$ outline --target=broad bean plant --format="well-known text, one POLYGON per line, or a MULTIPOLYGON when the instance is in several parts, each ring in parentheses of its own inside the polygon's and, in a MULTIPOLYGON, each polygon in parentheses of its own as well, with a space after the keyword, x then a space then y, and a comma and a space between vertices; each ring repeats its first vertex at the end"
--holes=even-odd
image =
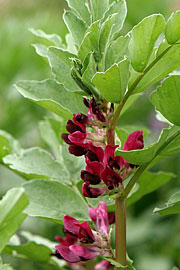
MULTIPOLYGON (((40 124, 41 135, 49 147, 49 152, 38 147, 23 149, 15 139, 4 131, 0 131, 0 162, 27 180, 22 186, 10 189, 0 202, 0 252, 30 259, 52 265, 56 269, 93 269, 97 270, 116 269, 124 270, 135 269, 126 249, 126 207, 134 203, 145 195, 164 185, 171 178, 171 174, 167 175, 162 172, 153 175, 149 170, 164 157, 180 152, 180 77, 178 70, 180 63, 180 11, 173 13, 167 21, 161 14, 154 14, 145 18, 125 35, 121 34, 127 11, 125 0, 67 0, 69 9, 64 12, 63 19, 69 31, 65 42, 56 34, 49 35, 40 30, 31 29, 32 33, 51 42, 53 46, 47 47, 41 44, 34 44, 36 52, 49 63, 53 76, 42 81, 20 81, 15 86, 19 93, 51 112, 40 124), (144 143, 145 131, 138 129, 121 131, 121 116, 132 107, 139 96, 152 86, 156 89, 149 95, 160 120, 166 122, 167 127, 162 130, 158 140, 149 146, 144 143), (20 234, 28 242, 24 246, 19 239, 14 243, 12 237, 27 216, 37 217, 64 225, 64 237, 57 235, 54 242, 26 232, 20 234), (113 233, 115 233, 115 247, 111 243, 113 233)), ((164 208, 155 208, 153 212, 162 216, 180 213, 180 192, 176 192, 170 199, 164 208)), ((1 263, 0 269, 11 269, 11 267, 1 263)))

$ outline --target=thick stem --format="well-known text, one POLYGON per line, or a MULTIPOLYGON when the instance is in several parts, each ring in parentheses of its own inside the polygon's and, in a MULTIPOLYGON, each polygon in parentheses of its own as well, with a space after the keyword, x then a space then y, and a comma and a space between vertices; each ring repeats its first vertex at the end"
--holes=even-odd
POLYGON ((115 216, 116 222, 115 226, 116 226, 115 245, 115 249, 116 253, 115 260, 125 267, 117 267, 114 269, 119 270, 127 270, 126 265, 127 265, 126 258, 126 203, 124 198, 119 197, 119 198, 116 199, 115 206, 115 216))

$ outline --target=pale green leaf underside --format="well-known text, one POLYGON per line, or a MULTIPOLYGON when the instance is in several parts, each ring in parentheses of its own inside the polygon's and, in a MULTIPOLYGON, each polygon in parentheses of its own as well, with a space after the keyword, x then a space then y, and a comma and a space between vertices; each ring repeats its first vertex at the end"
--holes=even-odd
POLYGON ((84 198, 71 188, 57 181, 33 180, 23 185, 28 196, 30 203, 27 209, 26 208, 26 213, 31 216, 41 217, 50 220, 54 222, 61 223, 64 215, 69 215, 79 220, 89 220, 88 210, 88 206, 85 202, 84 198))
POLYGON ((6 131, 0 130, 0 159, 1 159, 5 156, 11 153, 16 153, 20 151, 20 146, 18 142, 19 141, 17 141, 8 133, 6 131))
POLYGON ((62 40, 60 36, 56 34, 47 34, 43 31, 39 29, 35 29, 31 28, 29 29, 32 33, 33 34, 38 37, 43 38, 53 43, 53 45, 58 46, 58 47, 62 46, 62 40))
POLYGON ((24 190, 24 188, 20 187, 22 188, 14 188, 8 191, 5 196, 4 196, 0 202, 0 254, 11 237, 16 231, 24 220, 26 216, 25 214, 22 214, 22 212, 26 207, 28 204, 28 199, 24 190))
POLYGON ((162 84, 157 88, 157 90, 152 93, 150 99, 152 103, 159 112, 167 119, 172 123, 178 126, 180 126, 180 76, 176 75, 168 77, 164 82, 163 80, 162 84))
POLYGON ((73 93, 67 90, 64 86, 64 85, 57 83, 55 80, 51 79, 46 79, 48 80, 40 81, 22 81, 17 83, 16 86, 17 89, 24 97, 29 99, 52 112, 65 119, 67 119, 71 118, 72 114, 72 113, 76 113, 80 111, 82 112, 86 112, 85 107, 82 100, 82 96, 78 93, 74 92, 73 93), (71 94, 71 99, 69 98, 70 96, 71 94))
POLYGON ((36 147, 25 150, 23 150, 17 155, 15 154, 6 156, 3 160, 5 164, 8 164, 10 168, 19 172, 23 174, 27 175, 28 179, 45 178, 43 179, 51 180, 55 179, 69 184, 71 183, 67 173, 63 166, 58 162, 54 160, 50 154, 46 151, 40 148, 36 147))

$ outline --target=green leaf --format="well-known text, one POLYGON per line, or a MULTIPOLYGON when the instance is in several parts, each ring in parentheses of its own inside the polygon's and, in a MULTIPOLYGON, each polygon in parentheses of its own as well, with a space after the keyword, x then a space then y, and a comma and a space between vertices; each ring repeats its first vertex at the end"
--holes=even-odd
POLYGON ((180 10, 179 10, 174 13, 172 13, 166 25, 165 34, 165 36, 169 44, 173 44, 177 42, 180 38, 180 10))
POLYGON ((134 150, 130 151, 126 151, 118 149, 117 148, 116 155, 121 156, 126 159, 128 163, 139 165, 141 164, 145 164, 149 162, 155 157, 158 150, 164 143, 167 139, 169 134, 169 129, 163 129, 162 133, 161 133, 159 138, 157 142, 148 146, 146 146, 142 149, 134 150))
POLYGON ((69 11, 65 11, 65 12, 63 16, 64 21, 70 33, 71 33, 76 45, 79 47, 84 37, 86 30, 86 24, 73 13, 69 11))
POLYGON ((150 99, 153 105, 155 106, 156 110, 160 111, 161 114, 172 123, 178 126, 180 126, 180 109, 179 111, 180 105, 180 76, 176 75, 168 77, 166 80, 165 79, 162 83, 157 89, 157 90, 152 93, 150 99))
POLYGON ((79 220, 89 220, 88 210, 88 206, 83 197, 73 189, 57 181, 50 181, 50 182, 42 180, 34 180, 24 184, 24 187, 28 196, 30 203, 27 209, 26 208, 26 213, 31 216, 34 216, 43 218, 48 219, 54 222, 62 223, 63 216, 67 214, 79 220))
POLYGON ((109 1, 107 0, 90 0, 91 5, 92 9, 92 14, 93 22, 98 20, 101 19, 108 8, 109 4, 109 1))
POLYGON ((113 29, 112 27, 111 37, 114 38, 114 36, 117 32, 117 36, 118 35, 123 26, 127 13, 127 9, 126 2, 125 0, 121 0, 119 1, 115 1, 111 4, 109 8, 105 14, 103 18, 103 21, 105 21, 110 15, 115 14, 115 19, 113 29))
POLYGON ((18 153, 20 150, 20 145, 19 145, 18 141, 17 141, 8 133, 6 131, 0 130, 0 160, 5 156, 11 153, 18 153))
POLYGON ((69 90, 74 91, 79 90, 79 88, 78 86, 73 79, 71 75, 71 70, 73 66, 73 65, 71 58, 77 57, 67 51, 53 47, 49 47, 48 52, 48 57, 49 63, 51 67, 53 73, 57 81, 61 83, 69 90))
POLYGON ((83 0, 66 0, 68 4, 68 5, 81 19, 89 25, 91 21, 90 14, 90 13, 87 7, 87 1, 85 0, 81 1, 83 0))
POLYGON ((115 63, 117 63, 121 61, 124 57, 124 55, 127 50, 127 49, 129 42, 129 36, 121 36, 111 43, 107 49, 105 57, 105 70, 106 70, 110 67, 115 63))
POLYGON ((137 185, 136 183, 137 187, 136 190, 130 194, 130 195, 127 199, 127 206, 128 206, 134 203, 139 200, 145 195, 150 193, 154 191, 160 187, 165 184, 170 180, 175 177, 175 175, 171 173, 163 172, 154 173, 148 172, 144 172, 140 177, 138 180, 137 185))
POLYGON ((80 111, 86 113, 86 110, 82 100, 82 96, 78 93, 74 92, 73 93, 67 90, 63 85, 58 83, 55 80, 51 79, 47 79, 49 80, 39 81, 21 81, 19 82, 15 85, 17 89, 24 97, 29 99, 52 112, 65 119, 68 119, 72 117, 72 113, 76 113, 80 111), (71 95, 71 99, 69 98, 71 95))
MULTIPOLYGON (((177 68, 180 64, 180 45, 172 45, 174 46, 169 46, 163 54, 163 57, 161 54, 161 58, 159 55, 159 60, 155 63, 143 77, 137 85, 133 93, 137 93, 145 90, 151 86, 155 83, 159 81, 169 74, 171 72, 177 68)), ((128 86, 131 87, 132 83, 128 86)))
POLYGON ((10 189, 14 187, 18 187, 22 186, 22 185, 25 181, 25 179, 24 179, 5 166, 1 165, 0 166, 0 184, 1 182, 0 197, 1 197, 10 189))
POLYGON ((21 232, 21 237, 25 238, 26 242, 22 244, 14 245, 10 243, 9 243, 3 251, 3 253, 9 254, 14 256, 17 257, 30 260, 41 263, 49 263, 50 261, 52 252, 56 253, 55 252, 55 248, 56 242, 52 242, 47 239, 37 235, 32 235, 31 233, 27 232, 21 232))
POLYGON ((80 173, 85 167, 85 162, 84 157, 78 157, 78 158, 73 155, 70 155, 69 151, 68 150, 68 146, 65 144, 63 144, 60 149, 61 149, 61 164, 63 164, 64 168, 66 168, 68 174, 70 179, 71 179, 72 183, 77 184, 80 180, 80 173))
POLYGON ((66 48, 68 52, 72 53, 73 54, 77 54, 77 50, 75 45, 74 40, 71 34, 72 33, 68 33, 65 37, 67 46, 67 48, 66 48))
POLYGON ((109 69, 105 72, 100 72, 96 73, 93 79, 93 83, 104 98, 110 102, 117 103, 119 103, 122 99, 126 90, 127 85, 129 76, 129 60, 125 59, 123 60, 117 64, 115 64, 109 69))
POLYGON ((62 40, 60 36, 56 34, 47 34, 43 31, 39 29, 35 29, 31 28, 29 30, 31 31, 29 32, 33 32, 31 33, 35 35, 35 36, 43 38, 53 43, 53 45, 58 46, 58 47, 62 46, 62 40))
POLYGON ((22 188, 14 188, 8 191, 1 201, 0 202, 0 254, 11 237, 16 231, 24 220, 26 216, 25 214, 22 214, 22 212, 26 207, 28 204, 28 199, 25 193, 24 188, 20 187, 22 188))
POLYGON ((99 57, 99 21, 96 21, 89 27, 85 36, 79 49, 78 54, 79 58, 84 62, 85 59, 89 53, 93 52, 94 54, 95 59, 98 63, 99 57))
POLYGON ((154 14, 142 20, 139 24, 135 26, 132 30, 131 38, 129 44, 129 49, 131 60, 132 65, 135 70, 139 72, 142 72, 148 63, 148 62, 153 51, 153 48, 157 39, 159 36, 163 31, 165 27, 165 21, 163 16, 159 14, 154 14))
POLYGON ((13 270, 13 268, 7 264, 3 264, 1 258, 0 259, 0 270, 13 270))
POLYGON ((110 43, 111 39, 112 30, 115 22, 116 16, 118 14, 112 14, 114 15, 110 15, 106 21, 102 24, 101 30, 99 43, 100 51, 102 55, 104 54, 105 56, 106 52, 106 51, 110 43))
MULTIPOLYGON (((166 156, 173 155, 179 152, 180 150, 180 136, 177 137, 167 145, 165 149, 163 149, 162 153, 161 151, 161 156, 166 156)), ((173 126, 169 131, 169 135, 168 137, 172 136, 174 134, 179 131, 179 127, 175 126, 173 126)))
POLYGON ((92 52, 89 57, 89 61, 88 65, 83 74, 82 79, 83 83, 90 89, 92 93, 96 91, 96 90, 93 85, 92 83, 92 79, 95 74, 97 70, 96 69, 96 63, 92 52))
POLYGON ((50 154, 46 151, 40 148, 36 147, 32 148, 30 148, 26 150, 22 150, 18 155, 16 154, 6 156, 3 160, 5 164, 8 164, 11 169, 14 170, 18 171, 21 173, 26 175, 28 179, 43 178, 47 180, 55 179, 69 184, 71 183, 65 169, 64 168, 60 163, 54 160, 50 154))
POLYGON ((59 119, 50 118, 46 118, 45 120, 40 122, 39 125, 40 132, 41 136, 45 143, 49 146, 51 150, 59 161, 60 159, 60 148, 59 150, 60 145, 60 141, 62 142, 61 138, 61 134, 66 132, 65 125, 64 121, 62 121, 59 119))
POLYGON ((156 213, 158 213, 162 216, 173 214, 179 214, 180 212, 180 192, 177 192, 171 196, 169 201, 167 202, 165 207, 163 208, 155 208, 153 212, 156 213))
POLYGON ((129 97, 129 98, 123 107, 121 114, 121 116, 129 109, 131 109, 131 107, 138 99, 142 94, 140 93, 136 94, 135 94, 129 97))
POLYGON ((48 55, 48 47, 44 46, 46 45, 40 44, 32 44, 33 48, 34 47, 37 54, 43 57, 47 57, 48 55))
POLYGON ((121 149, 127 139, 128 135, 137 130, 142 130, 143 132, 143 138, 145 139, 148 134, 149 134, 149 130, 145 127, 139 126, 134 126, 130 125, 132 126, 124 125, 126 126, 116 127, 116 133, 119 138, 121 142, 121 149))

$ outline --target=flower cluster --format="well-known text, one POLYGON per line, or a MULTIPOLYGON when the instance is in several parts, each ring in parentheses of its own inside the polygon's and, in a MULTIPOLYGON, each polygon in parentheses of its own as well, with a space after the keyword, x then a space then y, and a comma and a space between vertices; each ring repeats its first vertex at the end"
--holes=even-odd
MULTIPOLYGON (((122 186, 122 181, 127 178, 134 168, 134 164, 128 164, 122 157, 114 155, 115 149, 119 146, 117 145, 113 146, 106 144, 106 135, 105 128, 109 125, 114 108, 112 103, 101 108, 96 103, 93 97, 91 100, 84 99, 84 103, 88 108, 87 115, 79 113, 73 115, 73 120, 68 120, 66 128, 69 134, 65 133, 61 136, 68 145, 69 143, 69 152, 74 155, 77 156, 85 155, 86 169, 81 171, 81 177, 84 182, 82 186, 82 192, 84 196, 91 198, 96 198, 102 195, 109 194, 111 190, 119 190, 122 186), (91 185, 100 185, 100 187, 91 187, 91 185), (87 130, 87 126, 91 128, 91 131, 87 130)), ((137 149, 141 149, 144 148, 142 131, 135 131, 129 135, 122 149, 126 151, 137 149)))
MULTIPOLYGON (((81 223, 71 216, 65 215, 63 219, 64 226, 64 230, 66 235, 64 239, 58 236, 57 235, 56 239, 60 244, 56 246, 57 253, 61 255, 63 259, 64 259, 69 263, 74 263, 86 261, 100 255, 103 256, 113 257, 112 251, 110 245, 109 226, 114 220, 114 214, 112 213, 108 214, 107 210, 107 206, 102 200, 97 208, 89 208, 89 215, 94 225, 94 229, 91 229, 88 223, 85 221, 81 223)), ((103 261, 96 265, 96 270, 101 269, 109 269, 110 263, 103 261)))

